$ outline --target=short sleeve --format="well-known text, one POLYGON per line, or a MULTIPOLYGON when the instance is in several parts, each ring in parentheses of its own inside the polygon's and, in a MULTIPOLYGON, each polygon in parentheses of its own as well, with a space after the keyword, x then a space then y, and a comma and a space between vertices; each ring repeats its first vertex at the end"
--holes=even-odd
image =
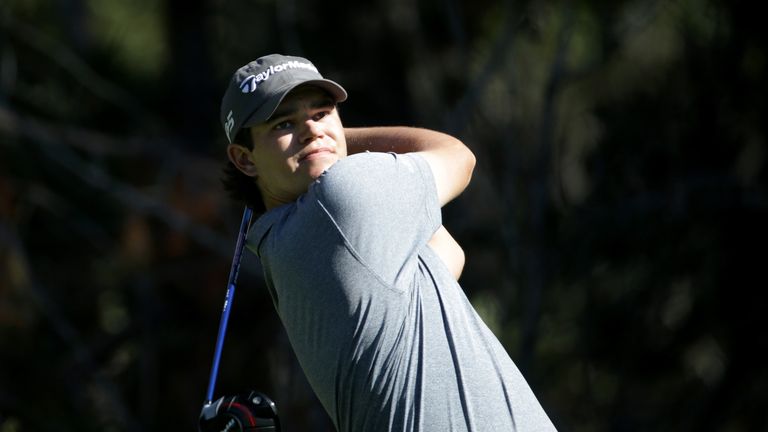
POLYGON ((441 215, 434 178, 426 160, 417 154, 363 153, 347 157, 330 168, 310 189, 309 199, 313 195, 343 237, 348 248, 386 283, 394 284, 404 269, 414 260, 419 249, 423 247, 441 224, 441 215))

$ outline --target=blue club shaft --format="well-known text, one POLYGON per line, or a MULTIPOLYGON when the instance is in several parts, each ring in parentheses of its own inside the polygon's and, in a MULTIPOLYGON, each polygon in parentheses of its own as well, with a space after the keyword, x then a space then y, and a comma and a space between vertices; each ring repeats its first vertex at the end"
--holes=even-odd
POLYGON ((206 403, 211 403, 216 383, 222 350, 236 285, 242 256, 248 231, 252 217, 253 211, 250 207, 246 207, 243 214, 234 254, 230 270, 227 290, 220 322, 208 387, 206 395, 206 403))

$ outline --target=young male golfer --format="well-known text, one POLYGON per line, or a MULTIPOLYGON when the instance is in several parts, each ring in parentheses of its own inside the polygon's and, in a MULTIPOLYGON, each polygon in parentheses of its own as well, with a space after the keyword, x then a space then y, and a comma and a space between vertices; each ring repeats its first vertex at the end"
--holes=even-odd
POLYGON ((476 158, 461 141, 436 131, 399 127, 344 129, 336 106, 348 97, 341 85, 323 78, 309 59, 269 54, 243 66, 233 75, 222 101, 221 120, 229 141, 227 153, 232 164, 229 185, 263 213, 251 228, 246 245, 260 258, 269 290, 298 360, 316 394, 339 431, 545 431, 556 430, 504 348, 474 310, 457 281, 465 260, 462 250, 441 224, 441 207, 459 195, 469 183, 476 158))

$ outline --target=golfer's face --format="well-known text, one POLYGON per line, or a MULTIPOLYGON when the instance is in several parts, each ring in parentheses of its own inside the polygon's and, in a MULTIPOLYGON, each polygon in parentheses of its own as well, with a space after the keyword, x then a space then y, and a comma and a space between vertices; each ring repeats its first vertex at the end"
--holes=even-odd
POLYGON ((253 158, 257 173, 257 181, 263 193, 284 202, 290 202, 306 191, 310 183, 341 158, 346 157, 346 143, 343 128, 333 100, 328 94, 318 88, 309 86, 297 88, 286 97, 269 120, 264 124, 250 129, 254 141, 253 158))

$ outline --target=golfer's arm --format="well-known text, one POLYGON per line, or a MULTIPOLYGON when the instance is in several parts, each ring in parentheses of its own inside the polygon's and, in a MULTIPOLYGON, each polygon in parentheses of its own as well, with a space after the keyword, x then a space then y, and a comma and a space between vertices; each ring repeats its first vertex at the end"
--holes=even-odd
POLYGON ((475 163, 475 158, 472 152, 459 140, 449 135, 427 129, 404 127, 374 127, 372 128, 346 128, 345 132, 349 154, 359 153, 364 151, 406 153, 416 152, 422 155, 429 164, 436 183, 438 199, 442 207, 460 194, 468 186, 475 163))
MULTIPOLYGON (((403 153, 419 152, 429 164, 435 180, 439 202, 442 207, 461 193, 469 183, 475 163, 475 158, 471 151, 460 141, 453 137, 442 133, 425 129, 404 127, 375 127, 371 128, 345 128, 348 154, 353 154, 367 151, 403 153)), ((435 253, 440 257, 456 280, 461 276, 466 257, 461 247, 442 225, 434 234, 428 243, 435 253)))
POLYGON ((465 256, 463 250, 453 237, 449 233, 442 225, 435 233, 429 241, 428 244, 441 259, 449 270, 455 279, 458 280, 462 272, 465 262, 465 256))

